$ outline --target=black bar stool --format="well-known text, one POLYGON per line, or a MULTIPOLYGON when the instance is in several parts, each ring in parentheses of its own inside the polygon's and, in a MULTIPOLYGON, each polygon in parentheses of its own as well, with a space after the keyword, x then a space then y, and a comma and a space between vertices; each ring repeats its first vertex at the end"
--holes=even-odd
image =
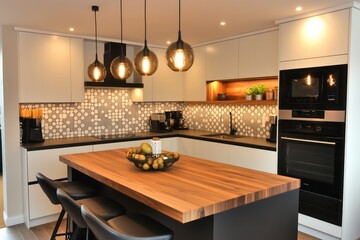
POLYGON ((76 225, 72 235, 71 239, 79 239, 80 234, 82 229, 86 229, 86 239, 88 239, 89 231, 88 227, 81 214, 81 205, 84 204, 88 206, 93 210, 95 214, 103 219, 107 220, 126 213, 126 211, 124 207, 110 198, 103 196, 99 196, 95 197, 76 200, 72 199, 66 192, 59 188, 57 191, 57 196, 59 200, 64 208, 76 225))
MULTIPOLYGON (((88 197, 96 196, 96 191, 92 188, 82 183, 78 182, 63 182, 50 179, 38 172, 36 176, 38 182, 40 186, 51 202, 52 204, 57 205, 61 202, 58 200, 56 192, 58 188, 62 188, 68 195, 75 199, 90 198, 88 197)), ((61 223, 63 219, 65 212, 63 206, 55 226, 50 240, 54 240, 56 236, 60 236, 67 235, 67 232, 58 234, 58 230, 61 223)))
POLYGON ((146 216, 137 214, 131 215, 124 215, 118 216, 108 220, 100 218, 90 210, 90 206, 86 206, 86 204, 81 206, 81 212, 84 219, 88 226, 99 240, 158 240, 171 240, 173 237, 173 232, 166 227, 158 222, 146 216))

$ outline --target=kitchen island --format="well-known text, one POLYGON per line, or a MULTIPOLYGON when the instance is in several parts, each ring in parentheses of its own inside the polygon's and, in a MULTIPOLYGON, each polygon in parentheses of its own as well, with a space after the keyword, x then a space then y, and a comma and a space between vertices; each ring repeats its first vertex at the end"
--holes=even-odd
POLYGON ((126 149, 113 150, 64 155, 60 156, 60 160, 69 166, 69 178, 95 181, 99 186, 103 186, 107 193, 123 203, 129 210, 149 215, 174 231, 175 239, 202 239, 206 240, 215 239, 222 240, 227 239, 297 239, 298 190, 301 181, 295 179, 196 158, 188 156, 183 156, 170 168, 165 171, 149 172, 143 172, 126 159, 126 149))

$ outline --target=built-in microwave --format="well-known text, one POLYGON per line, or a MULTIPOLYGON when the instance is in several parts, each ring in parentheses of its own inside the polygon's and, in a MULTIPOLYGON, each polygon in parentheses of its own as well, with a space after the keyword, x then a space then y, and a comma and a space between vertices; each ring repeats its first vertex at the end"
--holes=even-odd
POLYGON ((346 100, 347 64, 342 65, 337 65, 321 67, 305 68, 300 69, 280 70, 280 81, 279 108, 282 109, 295 109, 318 110, 345 110, 346 100))

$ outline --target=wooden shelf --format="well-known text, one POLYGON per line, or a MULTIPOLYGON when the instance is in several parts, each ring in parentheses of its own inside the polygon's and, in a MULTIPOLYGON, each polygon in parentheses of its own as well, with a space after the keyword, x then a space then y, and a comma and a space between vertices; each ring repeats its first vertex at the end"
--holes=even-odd
POLYGON ((213 81, 206 84, 207 88, 206 93, 207 93, 206 100, 209 101, 218 101, 216 96, 220 93, 226 93, 226 101, 245 101, 245 90, 249 88, 253 85, 261 84, 266 86, 266 88, 271 90, 278 86, 278 78, 275 76, 269 77, 258 78, 246 79, 240 79, 228 81, 213 81))
POLYGON ((230 104, 249 105, 277 105, 277 101, 273 100, 248 100, 242 99, 244 100, 232 100, 214 101, 185 101, 186 104, 212 104, 216 105, 225 104, 230 104))

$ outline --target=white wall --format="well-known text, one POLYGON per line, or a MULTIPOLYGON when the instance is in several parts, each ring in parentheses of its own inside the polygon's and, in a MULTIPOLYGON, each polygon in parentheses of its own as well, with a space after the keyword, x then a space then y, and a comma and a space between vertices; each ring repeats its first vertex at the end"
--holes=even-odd
POLYGON ((2 146, 3 153, 4 191, 4 219, 7 226, 13 225, 24 222, 23 214, 22 175, 22 170, 20 148, 19 110, 18 83, 18 68, 17 33, 9 26, 3 26, 0 28, 2 43, 2 62, 3 71, 1 84, 3 92, 1 102, 1 115, 2 137, 3 141, 2 146))
POLYGON ((344 182, 344 198, 342 239, 347 240, 356 239, 360 237, 360 180, 359 176, 360 172, 359 145, 360 127, 360 94, 359 96, 360 83, 360 10, 353 7, 351 15, 351 24, 349 58, 348 84, 347 91, 346 130, 345 157, 344 182))

